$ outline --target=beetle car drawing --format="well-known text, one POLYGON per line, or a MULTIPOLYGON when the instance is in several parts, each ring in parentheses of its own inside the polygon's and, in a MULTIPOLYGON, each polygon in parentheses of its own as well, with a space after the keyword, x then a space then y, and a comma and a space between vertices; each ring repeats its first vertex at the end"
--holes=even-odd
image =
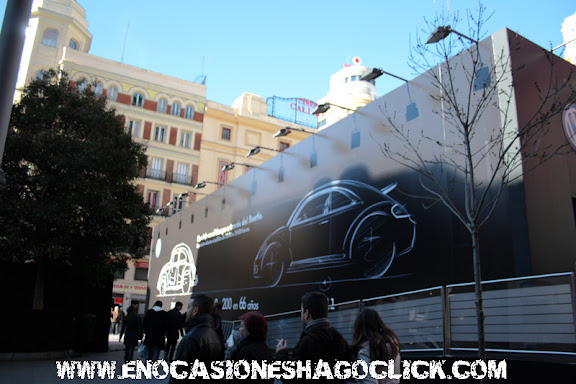
POLYGON ((380 190, 364 183, 348 180, 341 180, 326 184, 310 192, 300 201, 285 225, 272 232, 261 245, 253 264, 253 276, 269 286, 276 286, 286 273, 290 273, 340 267, 351 267, 360 274, 360 278, 377 278, 382 276, 389 268, 394 258, 411 251, 414 245, 416 230, 415 222, 402 204, 388 194, 398 185, 394 183, 380 190))
POLYGON ((194 261, 192 252, 188 245, 181 243, 174 247, 171 253, 170 261, 163 266, 159 275, 157 286, 160 296, 162 296, 170 292, 176 292, 180 294, 190 294, 196 277, 196 267, 194 261))

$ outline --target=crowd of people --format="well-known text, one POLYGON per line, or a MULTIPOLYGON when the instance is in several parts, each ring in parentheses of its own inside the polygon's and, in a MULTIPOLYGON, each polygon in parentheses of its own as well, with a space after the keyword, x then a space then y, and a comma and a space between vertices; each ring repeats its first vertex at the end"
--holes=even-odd
MULTIPOLYGON (((252 311, 245 313, 239 317, 240 325, 237 330, 239 340, 232 344, 225 342, 222 330, 220 315, 221 306, 215 305, 209 296, 202 294, 194 294, 189 302, 187 311, 182 315, 183 304, 179 301, 168 313, 162 309, 162 302, 158 301, 146 313, 143 321, 137 316, 135 308, 130 307, 122 323, 120 338, 124 337, 126 362, 133 360, 134 350, 141 339, 146 346, 148 360, 159 360, 161 351, 165 350, 164 359, 168 361, 179 360, 193 364, 198 361, 210 366, 211 362, 225 359, 234 360, 279 361, 296 360, 317 362, 321 360, 326 362, 363 360, 368 365, 374 360, 394 361, 394 373, 400 373, 400 342, 397 336, 382 320, 378 312, 369 308, 362 309, 355 321, 352 341, 350 345, 338 330, 331 326, 328 317, 328 301, 324 293, 318 292, 310 292, 301 297, 301 316, 303 331, 290 356, 288 349, 288 340, 280 339, 274 351, 267 346, 268 327, 266 319, 260 312, 252 311), (180 343, 176 346, 180 337, 180 343)), ((375 379, 369 373, 364 379, 355 381, 361 383, 397 383, 400 379, 375 379)), ((272 383, 273 379, 250 380, 262 383, 272 383)), ((170 382, 175 384, 180 381, 173 377, 170 382)))

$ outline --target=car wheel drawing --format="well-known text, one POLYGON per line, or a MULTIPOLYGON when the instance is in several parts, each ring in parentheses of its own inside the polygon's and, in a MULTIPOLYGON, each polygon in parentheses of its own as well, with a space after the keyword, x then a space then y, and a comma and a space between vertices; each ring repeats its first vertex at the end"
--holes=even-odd
POLYGON ((387 272, 394 259, 411 251, 416 240, 416 223, 403 205, 389 194, 398 186, 395 182, 380 190, 364 183, 350 180, 339 180, 318 187, 302 198, 292 213, 286 225, 276 229, 264 240, 253 262, 253 276, 269 287, 277 286, 285 274, 315 270, 351 267, 350 271, 359 271, 359 278, 379 278, 387 272))
POLYGON ((183 274, 182 279, 182 285, 181 289, 183 294, 187 294, 191 293, 193 282, 192 272, 190 268, 186 268, 183 274))
POLYGON ((381 211, 377 211, 369 214, 362 219, 355 228, 350 245, 350 254, 353 259, 359 260, 363 271, 362 273, 364 277, 371 278, 381 277, 388 269, 393 261, 395 250, 394 242, 387 238, 386 233, 386 223, 388 222, 387 213, 381 211))
POLYGON ((283 249, 282 245, 278 242, 273 242, 267 246, 267 247, 263 257, 264 281, 266 285, 270 286, 274 286, 278 284, 281 279, 283 275, 285 266, 285 262, 283 254, 283 249))

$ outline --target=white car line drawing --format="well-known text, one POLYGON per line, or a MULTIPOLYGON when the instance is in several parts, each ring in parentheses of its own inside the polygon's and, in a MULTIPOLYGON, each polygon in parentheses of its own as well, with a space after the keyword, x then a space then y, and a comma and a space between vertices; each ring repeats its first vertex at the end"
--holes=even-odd
POLYGON ((172 293, 181 295, 190 294, 197 280, 196 273, 196 268, 192 252, 189 246, 184 243, 178 243, 173 249, 171 253, 170 261, 163 266, 160 272, 157 284, 157 289, 161 296, 172 293))

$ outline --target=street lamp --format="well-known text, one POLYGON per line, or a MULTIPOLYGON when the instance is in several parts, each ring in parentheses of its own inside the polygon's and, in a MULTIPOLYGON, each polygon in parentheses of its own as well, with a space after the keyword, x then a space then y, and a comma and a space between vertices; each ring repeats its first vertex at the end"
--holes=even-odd
MULTIPOLYGON (((473 90, 476 91, 483 89, 491 83, 491 77, 490 70, 487 66, 483 65, 480 55, 479 48, 478 51, 479 64, 479 68, 475 69, 475 73, 473 83, 473 90)), ((427 44, 437 43, 447 37, 450 33, 454 33, 474 43, 478 46, 478 41, 471 38, 459 32, 454 30, 449 26, 439 26, 431 35, 426 43, 427 44)))
POLYGON ((237 162, 233 162, 229 164, 225 164, 221 169, 222 172, 226 172, 231 170, 234 169, 236 165, 242 165, 248 167, 256 167, 253 165, 242 163, 237 162))
POLYGON ((565 46, 573 42, 576 42, 576 38, 574 39, 573 39, 569 41, 563 43, 557 46, 552 48, 549 52, 553 52, 555 50, 565 46))
POLYGON ((248 151, 248 153, 244 156, 246 157, 250 157, 259 153, 261 149, 264 149, 276 152, 281 152, 281 151, 271 148, 269 148, 261 146, 256 146, 248 151))
POLYGON ((220 186, 224 184, 216 182, 208 181, 202 181, 202 182, 195 185, 194 189, 198 189, 205 188, 206 186, 206 184, 213 184, 218 185, 220 186))
POLYGON ((469 40, 474 43, 478 44, 478 41, 475 40, 459 32, 454 30, 448 25, 449 26, 439 26, 430 36, 426 43, 427 44, 437 43, 438 42, 446 38, 450 33, 454 33, 469 40))
POLYGON ((327 103, 319 104, 318 107, 311 113, 314 115, 325 113, 332 106, 347 110, 353 112, 356 110, 345 107, 340 106, 330 102, 325 102, 327 103))
POLYGON ((373 80, 379 77, 384 74, 388 75, 393 77, 404 81, 408 83, 408 80, 390 73, 379 68, 372 68, 372 69, 365 73, 361 76, 361 80, 368 81, 373 80))
POLYGON ((375 79, 379 77, 384 74, 385 74, 406 82, 407 86, 410 103, 406 109, 406 120, 410 121, 418 117, 419 115, 418 109, 416 103, 412 101, 410 94, 409 88, 409 82, 408 80, 398 76, 390 73, 379 68, 373 68, 368 71, 361 76, 361 80, 370 81, 375 79))
POLYGON ((310 132, 300 128, 296 128, 286 127, 277 131, 273 136, 274 137, 283 137, 289 135, 292 131, 296 131, 303 132, 309 134, 315 134, 312 132, 310 132))

